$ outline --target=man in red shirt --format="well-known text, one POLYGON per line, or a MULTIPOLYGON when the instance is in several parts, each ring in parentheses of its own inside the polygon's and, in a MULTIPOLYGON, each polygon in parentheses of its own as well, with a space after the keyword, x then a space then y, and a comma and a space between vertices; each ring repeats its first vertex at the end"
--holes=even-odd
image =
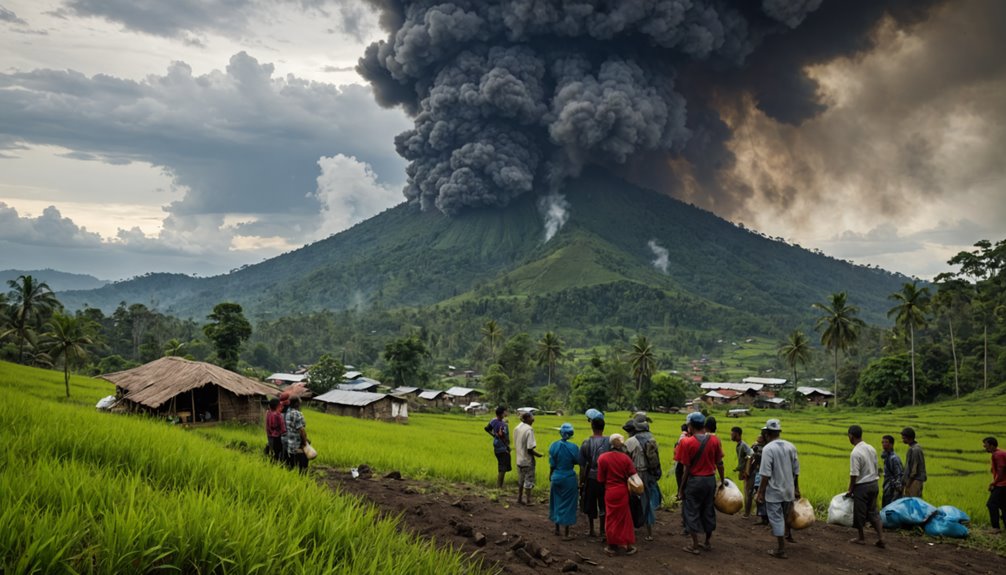
POLYGON ((1000 515, 1006 522, 1006 451, 998 448, 998 443, 996 437, 988 437, 983 440, 984 449, 991 454, 991 463, 993 479, 988 488, 990 494, 987 504, 990 514, 992 533, 997 534, 1001 533, 1000 526, 1000 515))
POLYGON ((723 461, 724 455, 719 438, 705 431, 706 418, 700 412, 690 413, 687 419, 691 436, 682 439, 674 455, 683 468, 682 482, 677 495, 678 500, 684 500, 683 512, 686 528, 692 539, 692 544, 683 549, 689 553, 699 554, 701 550, 711 551, 711 536, 716 527, 716 512, 714 504, 717 488, 722 489, 725 475, 723 461), (698 536, 700 532, 705 532, 705 542, 700 546, 698 536), (717 471, 719 475, 720 481, 718 488, 715 477, 717 471))
POLYGON ((281 462, 285 460, 286 450, 282 442, 282 438, 286 432, 285 422, 281 410, 281 401, 277 398, 272 398, 269 402, 269 409, 266 415, 266 427, 268 444, 273 457, 277 462, 281 462))

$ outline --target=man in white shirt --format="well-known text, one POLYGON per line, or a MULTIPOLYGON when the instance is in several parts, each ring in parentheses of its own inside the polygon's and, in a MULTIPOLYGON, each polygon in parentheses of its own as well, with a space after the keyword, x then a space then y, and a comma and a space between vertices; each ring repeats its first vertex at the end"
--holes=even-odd
POLYGON ((879 493, 879 474, 877 454, 874 448, 862 440, 863 429, 858 425, 851 425, 848 430, 848 437, 850 442, 854 447, 850 456, 850 479, 848 491, 845 497, 853 497, 854 513, 853 525, 858 531, 858 537, 849 541, 861 545, 865 544, 865 535, 864 528, 867 521, 871 523, 877 534, 876 546, 882 549, 886 547, 882 533, 882 526, 877 508, 877 501, 879 493))
POLYGON ((534 415, 530 412, 525 412, 520 415, 521 422, 515 429, 513 435, 515 450, 515 457, 518 470, 518 480, 519 488, 517 504, 532 505, 531 492, 535 484, 535 458, 539 458, 543 455, 535 451, 536 443, 533 427, 534 415), (524 497, 525 490, 527 495, 525 504, 524 497))
POLYGON ((769 419, 762 431, 766 441, 759 470, 760 480, 756 501, 765 505, 766 514, 773 534, 777 540, 777 548, 769 551, 769 555, 781 559, 787 558, 785 551, 785 541, 794 542, 789 517, 794 502, 800 499, 799 478, 800 469, 797 450, 790 442, 780 439, 781 425, 779 419, 769 419))

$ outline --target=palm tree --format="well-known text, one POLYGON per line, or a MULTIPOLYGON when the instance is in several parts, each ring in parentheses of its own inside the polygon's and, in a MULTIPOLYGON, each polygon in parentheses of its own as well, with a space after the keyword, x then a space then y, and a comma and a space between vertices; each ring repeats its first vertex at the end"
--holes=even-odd
POLYGON ((642 335, 638 335, 632 342, 632 349, 629 354, 631 369, 636 386, 637 392, 642 389, 644 381, 648 381, 656 369, 656 362, 654 349, 646 337, 642 335))
POLYGON ((551 385, 556 363, 562 358, 562 349, 563 343, 557 335, 549 330, 537 343, 537 359, 539 365, 547 365, 548 369, 548 384, 551 385))
POLYGON ((14 333, 18 336, 19 344, 19 362, 24 363, 24 347, 30 331, 41 323, 40 319, 45 314, 61 307, 53 292, 45 282, 38 282, 30 275, 21 275, 15 280, 8 280, 8 285, 11 289, 10 295, 12 312, 12 328, 5 333, 14 333))
POLYGON ((890 295, 889 298, 897 303, 887 313, 888 317, 895 316, 896 324, 908 328, 910 343, 912 394, 912 406, 916 404, 915 356, 914 347, 914 329, 925 327, 927 320, 926 315, 930 301, 929 288, 925 287, 919 289, 916 281, 911 283, 905 283, 900 291, 890 295))
POLYGON ((496 343, 502 338, 502 330, 495 320, 490 319, 482 326, 481 331, 483 335, 483 343, 488 345, 488 347, 490 354, 490 363, 494 362, 496 357, 495 352, 496 343))
POLYGON ((70 397, 69 379, 70 379, 70 366, 81 361, 87 356, 86 346, 92 345, 93 323, 85 318, 66 315, 56 312, 47 323, 48 330, 44 336, 52 360, 63 358, 64 377, 66 396, 70 397))
POLYGON ((811 356, 810 340, 801 330, 795 330, 788 336, 788 340, 778 349, 778 354, 793 371, 794 381, 794 387, 797 387, 797 365, 801 363, 805 365, 809 360, 811 356))
POLYGON ((165 343, 164 356, 182 356, 183 348, 187 345, 176 338, 172 338, 165 343))
POLYGON ((845 351, 858 340, 858 329, 866 324, 862 320, 854 316, 858 314, 858 307, 847 304, 847 296, 845 292, 833 293, 830 302, 813 304, 813 307, 822 312, 815 325, 816 329, 822 330, 821 344, 834 354, 835 379, 834 383, 835 407, 839 405, 838 352, 845 351))

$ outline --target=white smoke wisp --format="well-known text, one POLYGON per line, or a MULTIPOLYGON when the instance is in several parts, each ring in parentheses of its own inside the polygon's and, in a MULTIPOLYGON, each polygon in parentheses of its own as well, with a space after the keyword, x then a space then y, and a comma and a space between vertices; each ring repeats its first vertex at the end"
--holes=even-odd
POLYGON ((669 250, 659 245, 655 239, 651 239, 647 244, 655 257, 652 263, 659 270, 664 274, 668 274, 669 256, 669 250))
POLYGON ((545 218, 545 242, 550 241, 555 235, 565 224, 569 217, 569 210, 570 206, 563 195, 556 193, 552 193, 542 198, 539 203, 539 207, 545 218))

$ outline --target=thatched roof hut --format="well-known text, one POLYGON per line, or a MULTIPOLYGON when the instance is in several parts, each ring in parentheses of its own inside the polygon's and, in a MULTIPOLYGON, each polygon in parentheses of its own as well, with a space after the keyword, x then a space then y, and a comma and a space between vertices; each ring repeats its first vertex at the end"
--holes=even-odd
POLYGON ((128 409, 177 416, 184 422, 227 420, 258 422, 263 412, 262 398, 278 395, 277 389, 268 385, 208 363, 192 361, 177 357, 165 357, 132 369, 98 376, 116 385, 117 394, 128 409))

